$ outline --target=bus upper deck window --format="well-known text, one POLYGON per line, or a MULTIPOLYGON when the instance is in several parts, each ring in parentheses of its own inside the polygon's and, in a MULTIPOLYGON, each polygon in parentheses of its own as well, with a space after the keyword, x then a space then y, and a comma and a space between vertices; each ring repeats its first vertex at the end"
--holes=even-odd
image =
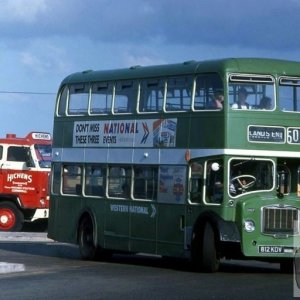
POLYGON ((281 77, 279 83, 279 105, 281 110, 283 111, 300 112, 300 78, 288 77, 281 77))
POLYGON ((188 77, 182 76, 180 77, 172 78, 168 79, 167 83, 166 106, 166 111, 189 111, 191 106, 192 88, 193 80, 192 82, 192 77, 188 77))
POLYGON ((164 95, 164 88, 165 84, 164 80, 160 79, 149 79, 145 80, 142 80, 140 86, 140 90, 139 109, 138 107, 139 112, 160 112, 162 111, 164 95))
POLYGON ((90 106, 90 113, 93 114, 106 114, 111 112, 112 103, 113 85, 110 83, 98 83, 93 85, 92 90, 90 106))
POLYGON ((89 88, 87 84, 77 84, 70 87, 70 91, 68 109, 68 114, 71 115, 76 115, 87 114, 88 109, 89 93, 89 88))
POLYGON ((117 83, 115 87, 114 104, 113 112, 116 113, 131 113, 133 112, 135 108, 135 104, 137 100, 137 91, 138 91, 136 82, 129 81, 117 82, 117 83))
POLYGON ((58 105, 57 110, 57 114, 60 116, 64 116, 66 113, 66 109, 68 93, 68 87, 66 86, 64 86, 60 92, 58 97, 59 97, 58 105))
POLYGON ((229 77, 229 85, 228 94, 229 104, 231 109, 238 110, 249 110, 247 109, 256 110, 273 110, 275 107, 275 82, 273 77, 269 75, 243 74, 231 74, 229 77))
POLYGON ((196 79, 196 83, 194 101, 194 109, 197 110, 214 110, 220 108, 218 107, 212 107, 212 101, 214 100, 214 96, 216 95, 218 91, 222 91, 224 90, 223 83, 221 77, 217 74, 201 74, 203 75, 198 75, 196 79))

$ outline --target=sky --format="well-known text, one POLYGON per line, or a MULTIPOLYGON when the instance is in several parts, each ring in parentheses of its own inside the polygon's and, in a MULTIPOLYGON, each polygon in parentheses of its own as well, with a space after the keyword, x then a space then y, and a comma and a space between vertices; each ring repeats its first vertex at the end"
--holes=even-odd
POLYGON ((300 0, 253 0, 249 1, 231 0, 94 0, 0 0, 0 138, 9 133, 14 133, 21 137, 32 131, 43 131, 52 133, 55 98, 61 81, 71 73, 86 70, 100 70, 126 68, 135 65, 152 65, 184 62, 190 60, 204 60, 231 57, 267 57, 300 61, 300 38, 298 33, 300 24, 300 0))

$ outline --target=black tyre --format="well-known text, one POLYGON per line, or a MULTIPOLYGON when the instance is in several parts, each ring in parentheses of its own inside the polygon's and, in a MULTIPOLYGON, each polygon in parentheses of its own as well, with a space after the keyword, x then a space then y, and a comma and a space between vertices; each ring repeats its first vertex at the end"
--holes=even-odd
POLYGON ((192 250, 191 255, 193 267, 196 271, 201 271, 210 273, 217 272, 219 268, 220 261, 217 249, 216 242, 215 234, 212 226, 210 223, 206 223, 202 232, 202 234, 199 232, 195 234, 192 244, 192 250))
POLYGON ((94 228, 93 223, 90 217, 84 217, 81 221, 79 226, 78 235, 78 241, 80 254, 82 259, 87 260, 107 260, 111 258, 112 254, 112 252, 95 245, 96 244, 94 240, 94 228))
POLYGON ((220 262, 218 255, 216 239, 214 230, 211 224, 210 223, 206 223, 203 234, 202 251, 202 265, 203 271, 211 273, 213 272, 217 272, 219 268, 220 262))
POLYGON ((24 220, 24 216, 22 212, 21 212, 13 202, 9 202, 5 201, 6 202, 0 202, 0 231, 20 231, 23 227, 24 220))
POLYGON ((289 274, 293 273, 294 267, 294 262, 291 258, 290 260, 287 260, 280 262, 280 269, 281 273, 284 273, 289 274))
POLYGON ((94 242, 94 232, 92 220, 88 217, 84 217, 81 221, 79 225, 78 234, 78 241, 80 254, 82 259, 89 260, 94 260, 96 256, 97 249, 94 242))

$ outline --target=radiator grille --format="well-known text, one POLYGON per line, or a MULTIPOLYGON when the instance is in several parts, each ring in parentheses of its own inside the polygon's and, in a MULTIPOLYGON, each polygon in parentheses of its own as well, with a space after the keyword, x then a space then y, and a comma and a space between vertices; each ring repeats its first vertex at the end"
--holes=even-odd
POLYGON ((263 207, 263 219, 262 221, 263 227, 262 229, 263 233, 272 234, 280 233, 287 234, 299 234, 299 210, 295 208, 291 207, 283 207, 285 208, 277 207, 263 207))

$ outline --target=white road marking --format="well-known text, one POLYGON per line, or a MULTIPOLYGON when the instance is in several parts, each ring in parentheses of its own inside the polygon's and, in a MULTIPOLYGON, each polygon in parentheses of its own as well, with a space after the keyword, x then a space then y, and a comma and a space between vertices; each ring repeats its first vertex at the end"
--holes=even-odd
POLYGON ((25 266, 24 264, 10 263, 4 262, 0 262, 0 274, 12 273, 17 272, 21 272, 25 271, 25 266))
POLYGON ((47 237, 47 233, 31 232, 0 232, 0 242, 47 242, 53 242, 53 240, 52 240, 47 237))

